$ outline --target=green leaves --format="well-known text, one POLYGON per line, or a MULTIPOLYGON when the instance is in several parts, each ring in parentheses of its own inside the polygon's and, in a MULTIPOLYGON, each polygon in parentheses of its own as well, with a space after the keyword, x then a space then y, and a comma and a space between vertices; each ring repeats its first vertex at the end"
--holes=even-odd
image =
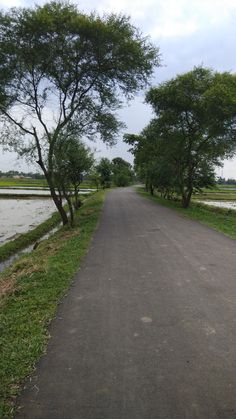
POLYGON ((236 150, 236 75, 228 73, 216 73, 209 69, 201 67, 196 67, 191 72, 181 75, 154 88, 150 89, 146 96, 146 101, 153 106, 156 116, 143 131, 141 137, 127 136, 127 141, 132 144, 136 164, 146 180, 146 184, 152 185, 168 195, 173 192, 182 196, 183 206, 188 207, 193 192, 214 183, 214 167, 221 164, 223 158, 232 157, 236 150))
POLYGON ((159 51, 130 22, 129 17, 112 14, 101 17, 94 13, 87 15, 79 11, 77 6, 64 1, 52 1, 41 6, 14 9, 0 16, 0 83, 0 111, 10 129, 15 125, 23 134, 24 142, 20 146, 20 153, 35 159, 43 171, 49 185, 54 200, 58 208, 55 192, 55 183, 56 175, 53 171, 53 158, 55 158, 55 145, 60 137, 66 132, 66 138, 80 138, 85 137, 92 139, 99 137, 108 144, 115 144, 119 130, 124 127, 115 114, 122 102, 122 97, 129 99, 140 89, 146 86, 155 66, 159 65, 159 51))

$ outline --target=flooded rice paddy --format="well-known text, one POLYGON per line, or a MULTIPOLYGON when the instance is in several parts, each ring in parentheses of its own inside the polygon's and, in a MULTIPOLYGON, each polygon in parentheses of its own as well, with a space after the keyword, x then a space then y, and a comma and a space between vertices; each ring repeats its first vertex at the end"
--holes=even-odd
MULTIPOLYGON (((49 189, 42 189, 38 188, 36 189, 32 189, 25 187, 27 188, 22 189, 14 188, 0 188, 0 194, 3 195, 24 195, 35 196, 39 195, 50 196, 50 192, 49 189)), ((81 189, 79 192, 81 195, 88 194, 94 191, 94 189, 81 189)))
MULTIPOLYGON (((55 203, 50 199, 45 199, 50 197, 50 193, 49 189, 43 188, 37 188, 33 189, 28 187, 22 188, 11 188, 0 188, 1 199, 0 200, 0 245, 19 236, 19 235, 32 229, 50 217, 51 214, 56 211, 55 203), (6 199, 2 196, 5 195, 6 199)), ((80 194, 88 194, 94 191, 94 189, 81 189, 80 194)))
POLYGON ((201 201, 203 200, 199 201, 198 202, 211 206, 213 206, 221 208, 232 209, 236 210, 236 201, 220 201, 216 200, 216 201, 211 200, 207 201, 201 201))
POLYGON ((28 231, 34 228, 42 222, 46 220, 56 209, 55 205, 52 200, 44 199, 4 199, 0 199, 0 245, 6 242, 15 238, 19 235, 28 231))

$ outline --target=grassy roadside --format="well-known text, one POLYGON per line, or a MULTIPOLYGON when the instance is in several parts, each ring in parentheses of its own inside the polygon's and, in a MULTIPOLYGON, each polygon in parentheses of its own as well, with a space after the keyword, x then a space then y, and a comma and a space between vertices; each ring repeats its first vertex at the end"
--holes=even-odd
POLYGON ((236 239, 236 211, 231 209, 226 209, 214 207, 209 207, 205 205, 194 202, 192 202, 190 207, 187 209, 182 208, 180 202, 173 201, 169 201, 156 195, 152 196, 142 188, 138 188, 137 190, 140 195, 160 204, 173 209, 177 211, 186 217, 196 220, 234 239, 236 239))
POLYGON ((58 303, 66 293, 74 275, 78 269, 81 259, 87 251, 92 235, 96 227, 104 199, 104 192, 101 191, 89 197, 78 212, 78 226, 72 229, 61 228, 54 236, 39 245, 35 251, 20 259, 0 276, 0 284, 5 295, 1 300, 0 311, 0 343, 1 347, 0 368, 0 417, 6 419, 12 418, 14 413, 14 400, 19 392, 22 380, 33 370, 35 362, 45 350, 48 337, 47 326, 55 314, 58 303))

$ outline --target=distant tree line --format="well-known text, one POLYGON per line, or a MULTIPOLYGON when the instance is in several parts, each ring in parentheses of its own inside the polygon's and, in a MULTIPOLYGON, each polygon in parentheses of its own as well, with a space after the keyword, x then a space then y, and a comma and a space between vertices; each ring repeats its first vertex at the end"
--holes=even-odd
POLYGON ((126 134, 125 141, 131 146, 131 150, 134 155, 135 169, 139 177, 145 184, 152 195, 156 189, 167 199, 181 199, 183 207, 188 208, 193 193, 205 187, 213 186, 216 181, 215 168, 222 166, 222 160, 233 157, 236 150, 236 75, 229 73, 218 73, 206 68, 198 67, 194 70, 163 83, 156 87, 150 89, 146 96, 146 102, 152 106, 155 116, 151 121, 148 126, 144 128, 140 135, 126 134))
POLYGON ((217 184, 222 185, 236 185, 236 179, 230 178, 227 179, 220 177, 217 180, 217 184))
MULTIPOLYGON (((102 158, 100 162, 96 167, 97 177, 98 182, 102 188, 108 188, 112 185, 119 186, 117 187, 122 187, 130 185, 134 180, 134 173, 131 164, 118 156, 111 161, 106 158, 102 158)), ((94 179, 94 172, 92 176, 94 179)))
POLYGON ((13 170, 10 170, 5 172, 0 170, 0 177, 6 177, 11 178, 15 176, 24 177, 28 177, 34 179, 45 179, 45 177, 44 175, 40 173, 26 172, 21 172, 13 170))

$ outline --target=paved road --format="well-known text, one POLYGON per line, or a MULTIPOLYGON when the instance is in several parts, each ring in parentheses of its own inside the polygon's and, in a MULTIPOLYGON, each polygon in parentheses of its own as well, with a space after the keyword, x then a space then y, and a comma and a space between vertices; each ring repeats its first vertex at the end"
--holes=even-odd
POLYGON ((234 241, 204 226, 180 216, 171 210, 157 205, 138 196, 132 189, 115 189, 108 194, 100 224, 90 249, 68 295, 59 307, 58 315, 51 327, 51 337, 47 353, 38 364, 36 373, 27 385, 19 402, 25 406, 17 418, 44 419, 227 419, 236 419, 236 246, 234 241))

